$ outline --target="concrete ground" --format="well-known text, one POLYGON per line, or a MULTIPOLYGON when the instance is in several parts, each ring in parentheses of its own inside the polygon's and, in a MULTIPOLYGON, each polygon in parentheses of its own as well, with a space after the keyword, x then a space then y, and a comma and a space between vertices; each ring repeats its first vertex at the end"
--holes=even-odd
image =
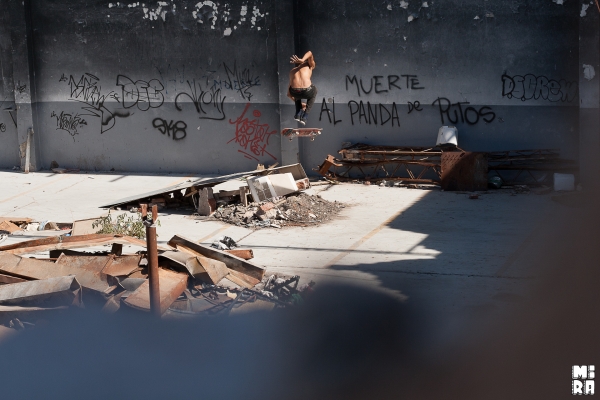
MULTIPOLYGON (((543 271, 533 262, 531 254, 543 246, 543 238, 553 218, 565 208, 552 200, 550 195, 516 194, 503 190, 481 194, 478 200, 470 199, 467 193, 347 184, 316 186, 308 192, 332 201, 337 200, 348 205, 334 221, 315 227, 251 230, 210 220, 200 221, 189 217, 190 212, 160 213, 159 243, 166 243, 175 233, 208 244, 221 235, 230 236, 242 246, 254 249, 255 263, 267 267, 267 273, 299 274, 303 281, 313 280, 322 285, 328 282, 365 286, 387 292, 399 298, 407 297, 406 302, 422 312, 428 329, 424 335, 428 350, 434 351, 440 346, 459 343, 464 334, 503 314, 512 312, 530 292, 532 286, 543 271)), ((15 216, 64 222, 100 216, 107 212, 97 206, 125 197, 172 185, 196 177, 177 175, 147 175, 112 173, 88 173, 56 174, 49 172, 24 173, 0 170, 0 216, 15 216)), ((10 238, 2 244, 32 238, 25 235, 10 238)))

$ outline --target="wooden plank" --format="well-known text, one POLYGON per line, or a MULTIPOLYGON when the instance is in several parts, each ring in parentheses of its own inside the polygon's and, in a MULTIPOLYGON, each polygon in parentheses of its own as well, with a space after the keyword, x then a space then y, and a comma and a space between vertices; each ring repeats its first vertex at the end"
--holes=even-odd
MULTIPOLYGON (((170 306, 183 292, 187 285, 187 274, 179 273, 159 268, 159 276, 160 304, 161 314, 165 312, 170 306)), ((145 281, 142 285, 123 301, 127 306, 144 311, 150 312, 150 302, 149 281, 145 281)))
POLYGON ((228 268, 250 276, 260 281, 264 277, 265 269, 250 262, 230 254, 192 241, 176 234, 168 243, 172 247, 184 246, 209 258, 224 262, 228 268))

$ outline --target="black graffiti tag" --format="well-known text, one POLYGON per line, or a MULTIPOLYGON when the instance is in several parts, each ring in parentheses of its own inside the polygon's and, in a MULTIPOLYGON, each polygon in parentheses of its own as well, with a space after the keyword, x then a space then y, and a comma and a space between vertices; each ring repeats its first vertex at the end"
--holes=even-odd
POLYGON ((142 111, 146 111, 152 108, 159 108, 164 102, 164 97, 163 93, 164 87, 162 83, 157 79, 153 79, 149 81, 138 80, 134 82, 133 80, 126 76, 122 75, 118 75, 116 84, 121 87, 121 102, 124 108, 131 108, 135 106, 142 111))
POLYGON ((200 114, 200 119, 223 120, 225 119, 225 115, 223 106, 226 96, 222 96, 221 89, 202 90, 200 83, 193 81, 188 81, 189 92, 179 92, 175 98, 175 106, 178 111, 184 110, 182 109, 180 97, 187 98, 193 103, 198 114, 200 114))
POLYGON ((552 102, 572 102, 578 97, 578 86, 577 82, 569 82, 563 79, 558 81, 550 79, 544 76, 536 76, 532 74, 528 74, 524 76, 518 75, 510 76, 504 73, 502 76, 502 96, 510 99, 514 98, 522 101, 543 99, 552 102))
POLYGON ((89 73, 86 73, 77 80, 71 75, 69 79, 70 95, 70 100, 77 101, 84 104, 81 109, 87 112, 79 115, 97 117, 101 119, 101 134, 113 128, 115 124, 115 117, 124 117, 129 115, 129 112, 125 113, 114 113, 107 109, 104 104, 106 99, 110 97, 118 101, 118 96, 112 91, 105 95, 101 94, 101 87, 99 84, 99 78, 89 73))
POLYGON ((249 102, 253 94, 249 91, 252 87, 260 85, 260 78, 257 76, 253 76, 247 68, 239 72, 235 61, 232 70, 224 63, 223 64, 227 76, 227 80, 218 82, 215 79, 214 84, 225 84, 225 88, 235 90, 237 90, 243 99, 247 99, 249 102))
POLYGON ((446 124, 446 118, 451 124, 466 123, 470 125, 474 125, 478 123, 480 119, 487 123, 495 121, 496 115, 489 106, 484 106, 477 109, 469 105, 469 102, 462 102, 452 103, 448 98, 437 98, 432 104, 434 107, 437 103, 439 109, 442 125, 446 124), (469 106, 464 109, 463 106, 469 106))
POLYGON ((348 103, 351 119, 351 125, 355 124, 354 116, 358 113, 358 123, 373 124, 382 126, 391 121, 391 126, 393 127, 395 122, 399 128, 400 126, 400 121, 397 106, 394 101, 391 105, 379 104, 371 104, 370 102, 366 102, 366 104, 362 101, 357 102, 351 99, 348 103))
POLYGON ((369 78, 368 83, 369 81, 368 89, 362 78, 357 78, 356 75, 352 76, 346 75, 345 79, 346 91, 349 91, 349 86, 355 85, 359 98, 363 93, 367 95, 374 91, 375 94, 390 92, 393 90, 400 90, 403 88, 411 90, 421 90, 426 89, 421 86, 417 75, 410 75, 404 74, 402 75, 389 75, 386 77, 377 75, 369 78))
POLYGON ((0 132, 5 132, 6 130, 6 125, 4 123, 0 123, 0 132))
POLYGON ((172 119, 169 123, 167 120, 160 118, 155 118, 152 123, 153 127, 159 130, 162 134, 170 137, 174 140, 181 140, 187 136, 186 128, 187 130, 187 125, 184 121, 180 121, 174 122, 172 119))
POLYGON ((73 137, 77 134, 79 134, 78 129, 83 126, 88 124, 79 114, 71 114, 62 112, 59 114, 52 112, 50 117, 56 118, 57 126, 56 130, 63 130, 69 133, 73 137))

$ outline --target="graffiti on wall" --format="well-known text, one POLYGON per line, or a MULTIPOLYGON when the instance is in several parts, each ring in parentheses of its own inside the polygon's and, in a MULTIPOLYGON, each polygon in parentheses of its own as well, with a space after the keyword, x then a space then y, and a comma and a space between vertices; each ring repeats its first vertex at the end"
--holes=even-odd
POLYGON ((78 129, 88 124, 79 114, 71 114, 63 112, 60 112, 60 114, 56 114, 54 111, 51 113, 51 117, 56 119, 56 130, 62 130, 68 132, 73 138, 75 141, 75 135, 79 134, 78 129))
POLYGON ((69 100, 76 101, 83 104, 81 109, 85 112, 80 116, 89 116, 99 118, 101 122, 100 134, 101 134, 113 128, 115 124, 115 117, 129 116, 129 113, 113 113, 105 106, 105 102, 109 97, 119 101, 117 93, 113 91, 103 94, 99 78, 89 73, 85 73, 78 78, 70 76, 68 83, 70 94, 69 100))
POLYGON ((2 133, 6 131, 6 125, 4 123, 0 123, 0 132, 2 132, 2 133))
POLYGON ((196 111, 200 119, 219 120, 223 120, 226 118, 223 105, 226 97, 222 95, 221 89, 216 89, 212 88, 207 90, 202 88, 201 84, 195 80, 187 81, 189 90, 178 93, 175 98, 175 106, 178 111, 184 111, 183 104, 189 103, 193 104, 196 111), (186 102, 183 100, 189 100, 186 102))
POLYGON ((571 102, 578 98, 578 83, 574 81, 567 81, 563 79, 557 81, 542 75, 538 76, 532 74, 508 76, 506 73, 502 75, 502 96, 511 99, 518 99, 522 101, 535 100, 543 99, 552 102, 571 102))
POLYGON ((123 108, 127 109, 135 107, 141 111, 147 111, 151 108, 158 108, 164 104, 164 96, 162 92, 165 88, 160 81, 156 79, 151 79, 150 81, 140 80, 133 81, 131 78, 123 75, 118 75, 116 81, 116 85, 121 87, 121 95, 120 100, 123 108))
POLYGON ((178 92, 189 89, 190 83, 194 80, 198 81, 202 85, 201 89, 215 92, 218 90, 237 93, 243 99, 250 102, 254 94, 252 89, 261 86, 260 77, 252 72, 250 68, 239 68, 235 59, 231 68, 225 61, 213 69, 205 69, 199 66, 200 73, 194 77, 186 77, 186 65, 176 66, 169 64, 166 66, 154 66, 165 85, 164 91, 166 95, 173 92, 178 92))
POLYGON ((155 118, 152 122, 153 127, 159 130, 162 134, 172 138, 174 140, 179 140, 184 139, 187 135, 187 125, 184 121, 180 121, 174 122, 172 119, 169 123, 167 120, 160 118, 155 118))
POLYGON ((426 88, 421 86, 417 75, 401 74, 403 75, 387 75, 387 77, 380 75, 376 75, 369 78, 368 91, 362 77, 358 78, 355 75, 351 77, 347 74, 345 78, 346 91, 349 91, 349 85, 356 88, 358 96, 367 95, 372 93, 377 94, 389 92, 395 90, 409 89, 412 90, 422 90, 426 88))
MULTIPOLYGON (((401 107, 395 102, 389 103, 381 103, 363 100, 361 97, 379 95, 401 90, 418 91, 426 89, 420 81, 418 75, 404 74, 397 75, 391 74, 386 76, 380 75, 374 75, 365 79, 361 77, 345 75, 345 88, 347 92, 356 93, 360 99, 347 101, 351 125, 360 124, 382 126, 401 127, 400 111, 401 107)), ((481 122, 490 123, 496 119, 496 115, 490 106, 474 107, 468 102, 453 102, 445 97, 439 97, 430 104, 439 111, 442 124, 450 123, 454 124, 463 123, 474 125, 481 122)), ((335 125, 344 121, 336 118, 335 99, 331 98, 327 101, 323 98, 318 121, 323 121, 323 115, 327 116, 327 121, 335 125)), ((416 114, 423 111, 423 103, 419 100, 413 100, 406 103, 407 110, 406 114, 416 114)))
POLYGON ((466 123, 470 125, 474 125, 481 121, 488 123, 494 122, 496 115, 489 106, 484 106, 477 109, 474 107, 468 106, 470 102, 460 102, 452 103, 448 98, 438 98, 431 104, 438 107, 442 125, 449 123, 453 124, 466 123))
POLYGON ((242 149, 237 150, 247 158, 258 161, 258 157, 262 157, 267 155, 276 160, 277 158, 266 150, 271 136, 278 132, 275 130, 271 130, 268 124, 261 124, 259 119, 262 113, 258 110, 252 111, 252 119, 246 115, 249 109, 251 104, 247 103, 240 116, 235 120, 229 120, 229 123, 235 125, 235 136, 227 142, 228 144, 232 142, 237 143, 242 149))

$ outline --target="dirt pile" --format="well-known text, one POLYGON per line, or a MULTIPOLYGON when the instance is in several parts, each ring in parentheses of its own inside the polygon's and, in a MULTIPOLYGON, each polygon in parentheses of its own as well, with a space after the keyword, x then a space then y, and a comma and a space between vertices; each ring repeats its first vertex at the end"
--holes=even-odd
POLYGON ((264 228, 268 227, 279 228, 287 226, 312 226, 327 222, 333 218, 346 206, 339 202, 330 202, 324 199, 319 195, 309 195, 305 193, 258 203, 249 203, 247 207, 241 204, 222 206, 211 217, 234 225, 252 228, 264 228))

